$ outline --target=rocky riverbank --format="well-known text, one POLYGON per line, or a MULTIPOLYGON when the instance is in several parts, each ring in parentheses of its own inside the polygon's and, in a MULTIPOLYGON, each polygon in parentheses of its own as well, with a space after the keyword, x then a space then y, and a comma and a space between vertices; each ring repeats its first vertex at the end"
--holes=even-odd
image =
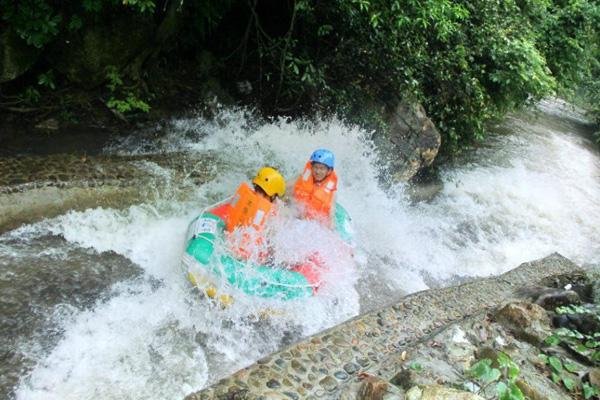
POLYGON ((0 158, 0 232, 12 229, 24 223, 30 223, 43 218, 50 218, 64 213, 70 210, 82 210, 93 207, 112 207, 121 208, 150 198, 169 189, 168 194, 176 197, 183 195, 197 184, 205 182, 210 179, 213 169, 211 165, 214 161, 209 157, 195 158, 182 155, 153 155, 135 156, 101 155, 93 156, 69 154, 54 154, 43 156, 34 155, 18 157, 0 158))
POLYGON ((517 399, 545 399, 598 398, 600 315, 597 304, 599 293, 598 271, 584 270, 557 253, 543 259, 528 263, 497 277, 476 280, 462 285, 416 293, 387 308, 358 317, 265 358, 204 390, 187 396, 185 400, 216 399, 291 399, 324 398, 339 399, 475 399, 490 398, 517 399))

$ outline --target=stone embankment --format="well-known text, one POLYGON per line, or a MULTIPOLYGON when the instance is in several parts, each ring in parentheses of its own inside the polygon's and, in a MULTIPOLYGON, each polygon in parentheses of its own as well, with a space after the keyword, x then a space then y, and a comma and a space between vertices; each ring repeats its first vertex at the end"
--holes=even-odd
POLYGON ((8 230, 40 219, 53 217, 71 210, 82 210, 92 207, 108 207, 119 208, 143 201, 166 191, 170 188, 171 192, 184 193, 187 186, 205 182, 212 177, 214 160, 206 156, 196 159, 184 154, 125 156, 112 155, 98 156, 55 154, 56 155, 11 157, 0 158, 0 232, 8 230))
MULTIPOLYGON (((206 389, 186 396, 186 400, 216 399, 429 399, 446 400, 494 398, 503 387, 514 392, 518 390, 530 399, 556 399, 583 398, 585 392, 591 399, 598 383, 600 360, 594 360, 592 350, 578 354, 558 338, 549 344, 544 340, 554 332, 548 315, 558 306, 590 301, 595 288, 598 297, 598 280, 590 277, 592 272, 583 270, 559 254, 553 254, 543 259, 524 264, 500 276, 476 280, 457 286, 416 293, 389 307, 353 319, 265 358, 206 389), (477 374, 473 372, 473 365, 479 366, 477 374)), ((580 320, 597 322, 584 335, 600 334, 599 309, 579 308, 580 320)), ((577 317, 567 314, 572 321, 577 317)))

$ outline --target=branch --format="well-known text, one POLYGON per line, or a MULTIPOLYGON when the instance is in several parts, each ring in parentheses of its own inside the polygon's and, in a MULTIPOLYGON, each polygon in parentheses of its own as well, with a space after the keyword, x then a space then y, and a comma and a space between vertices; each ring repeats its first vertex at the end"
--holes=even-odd
POLYGON ((16 107, 6 106, 8 107, 1 106, 0 108, 1 108, 8 111, 20 113, 26 113, 39 111, 44 110, 54 110, 58 108, 59 107, 42 106, 44 107, 16 107))
POLYGON ((294 0, 292 18, 291 16, 290 26, 284 37, 285 39, 285 43, 284 47, 282 51, 280 65, 280 76, 279 83, 275 99, 275 104, 277 104, 279 99, 280 94, 283 83, 285 71, 285 60, 287 52, 292 35, 295 22, 296 14, 297 12, 296 1, 294 0))

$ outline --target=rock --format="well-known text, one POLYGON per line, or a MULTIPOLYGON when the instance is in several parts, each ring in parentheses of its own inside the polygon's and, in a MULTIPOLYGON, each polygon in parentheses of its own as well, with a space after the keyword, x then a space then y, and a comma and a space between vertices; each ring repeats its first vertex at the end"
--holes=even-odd
POLYGON ((414 377, 414 372, 409 369, 405 368, 401 368, 401 370, 397 373, 394 376, 389 382, 406 390, 407 390, 413 385, 414 377))
POLYGON ((587 377, 588 382, 592 385, 594 385, 600 388, 600 368, 593 368, 588 372, 587 377))
POLYGON ((431 165, 437 154, 441 143, 441 136, 431 120, 427 116, 423 107, 419 104, 401 101, 394 105, 386 107, 384 114, 384 120, 389 128, 387 133, 376 132, 372 138, 387 166, 388 174, 392 181, 407 181, 417 174, 421 169, 431 165))
MULTIPOLYGON (((539 349, 510 337, 501 344, 499 338, 506 334, 506 328, 488 318, 489 309, 500 306, 509 299, 514 299, 514 288, 538 284, 543 277, 581 271, 575 264, 557 254, 524 264, 498 277, 478 279, 458 286, 415 293, 384 309, 368 313, 298 343, 234 374, 203 390, 200 394, 215 394, 218 390, 252 380, 266 383, 272 376, 279 375, 283 387, 271 390, 281 392, 285 387, 284 376, 306 389, 300 398, 352 399, 352 392, 348 389, 358 383, 353 376, 367 378, 366 371, 385 377, 392 377, 407 361, 415 367, 414 384, 419 387, 412 392, 414 398, 421 399, 426 387, 444 385, 450 387, 460 387, 468 379, 457 365, 447 360, 446 341, 456 337, 456 342, 496 348, 496 342, 521 368, 521 378, 529 383, 531 378, 524 373, 533 374, 537 371, 527 360, 539 355, 539 349), (309 372, 301 376, 285 361, 286 373, 275 360, 291 357, 299 360, 309 372), (336 380, 336 372, 342 370, 351 376, 348 380, 336 380), (456 334, 455 326, 460 326, 465 335, 456 334), (421 383, 422 377, 435 380, 430 383, 421 383), (423 367, 418 372, 417 363, 423 367), (364 372, 354 372, 358 368, 364 372)), ((368 381, 362 389, 366 394, 379 385, 390 388, 382 399, 402 396, 399 388, 387 382, 368 381)), ((437 393, 433 393, 429 398, 446 399, 482 399, 466 391, 437 393)), ((250 387, 249 398, 264 396, 264 384, 259 391, 255 385, 250 387)), ((541 376, 547 387, 555 385, 545 377, 541 376)), ((550 395, 548 399, 561 399, 550 395)))
MULTIPOLYGON (((534 360, 530 358, 532 362, 531 364, 528 363, 520 364, 521 369, 518 377, 516 383, 526 397, 532 400, 545 400, 549 399, 556 400, 569 400, 571 398, 567 392, 562 390, 560 386, 554 385, 548 377, 540 371, 545 371, 544 367, 541 368, 537 367, 534 360)), ((539 352, 534 347, 529 350, 534 353, 539 352)))
POLYGON ((338 399, 339 400, 357 400, 357 394, 359 390, 361 384, 359 383, 354 382, 348 385, 347 385, 343 388, 339 394, 338 399))
POLYGON ((549 399, 558 400, 566 400, 571 398, 564 394, 556 392, 552 387, 552 390, 546 382, 542 382, 535 380, 533 381, 521 379, 516 380, 516 384, 522 392, 524 396, 528 399, 533 400, 545 400, 549 399))
POLYGON ((561 314, 553 316, 552 321, 553 326, 558 327, 567 328, 572 330, 576 330, 583 334, 592 335, 596 332, 600 332, 600 321, 596 318, 594 313, 588 313, 566 314, 561 314))
POLYGON ((41 122, 34 126, 37 129, 49 131, 57 131, 59 128, 59 124, 57 120, 53 118, 51 118, 41 122))
POLYGON ((453 363, 458 363, 462 365, 463 369, 468 369, 474 357, 476 348, 467 338, 464 330, 462 330, 460 326, 455 326, 451 331, 451 336, 446 341, 445 339, 447 356, 448 360, 453 363))
POLYGON ((20 76, 27 71, 37 60, 40 54, 41 50, 29 45, 14 32, 10 28, 0 34, 0 83, 8 82, 20 76))
POLYGON ((499 310, 495 315, 495 319, 501 324, 512 331, 517 338, 524 340, 534 345, 540 345, 551 333, 550 320, 545 310, 540 306, 536 304, 520 302, 514 302, 506 305, 499 310))
POLYGON ((571 290, 559 289, 551 287, 543 287, 536 286, 532 287, 528 287, 517 290, 517 293, 522 296, 529 298, 534 303, 539 305, 545 309, 552 310, 560 306, 565 306, 571 304, 580 304, 581 300, 577 292, 571 290))
POLYGON ((406 397, 407 400, 484 400, 481 396, 468 392, 458 390, 437 385, 421 386, 416 386, 412 388, 407 392, 406 397))
POLYGON ((132 19, 130 15, 115 15, 110 21, 102 24, 91 24, 84 26, 83 31, 72 34, 57 42, 49 53, 48 57, 55 69, 65 75, 69 80, 86 88, 96 87, 106 80, 106 66, 114 66, 120 70, 125 66, 147 47, 153 44, 155 27, 151 17, 139 15, 132 19))
POLYGON ((549 293, 545 295, 539 297, 535 302, 537 304, 548 310, 553 310, 558 307, 573 304, 580 304, 581 302, 579 295, 575 291, 569 290, 560 290, 553 293, 549 293))
POLYGON ((476 359, 479 360, 485 359, 489 359, 492 361, 492 365, 495 367, 499 366, 498 365, 497 361, 498 355, 497 351, 490 347, 487 346, 477 349, 476 354, 476 359))
POLYGON ((374 377, 369 377, 364 380, 359 389, 357 395, 356 400, 382 400, 384 395, 387 391, 390 385, 387 381, 374 377))
POLYGON ((420 387, 416 386, 412 388, 407 392, 406 397, 407 400, 420 400, 422 397, 423 392, 420 387))

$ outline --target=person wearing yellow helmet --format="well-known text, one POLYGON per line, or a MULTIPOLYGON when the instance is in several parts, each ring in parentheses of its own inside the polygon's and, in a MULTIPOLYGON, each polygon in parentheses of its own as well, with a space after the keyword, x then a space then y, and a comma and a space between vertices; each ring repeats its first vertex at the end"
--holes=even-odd
POLYGON ((252 182, 256 192, 269 198, 271 202, 276 198, 281 198, 285 195, 286 185, 285 180, 281 174, 275 169, 271 167, 262 167, 257 173, 252 182))
POLYGON ((247 259, 252 254, 259 254, 260 258, 267 255, 255 250, 264 246, 264 240, 261 233, 266 222, 276 211, 275 201, 284 196, 286 186, 285 179, 277 170, 271 167, 262 167, 252 180, 253 188, 244 182, 240 184, 231 200, 211 211, 225 221, 225 230, 231 234, 241 227, 254 229, 245 229, 241 236, 230 235, 232 248, 239 257, 247 259))

